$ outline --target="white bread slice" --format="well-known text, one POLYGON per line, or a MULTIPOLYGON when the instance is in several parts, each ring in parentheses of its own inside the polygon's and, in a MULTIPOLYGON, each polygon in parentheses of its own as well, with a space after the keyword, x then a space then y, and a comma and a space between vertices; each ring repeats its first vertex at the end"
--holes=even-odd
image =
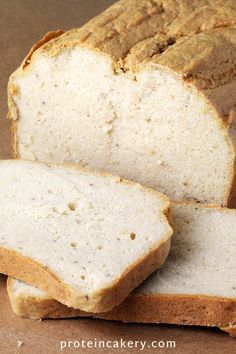
MULTIPOLYGON (((236 210, 222 209, 217 207, 186 203, 173 203, 171 209, 175 229, 170 254, 162 269, 156 272, 128 297, 126 301, 115 309, 105 315, 100 314, 96 317, 107 319, 120 320, 126 322, 165 323, 188 325, 217 326, 233 335, 236 322, 236 210)), ((80 316, 85 316, 86 314, 67 307, 54 300, 39 290, 17 280, 8 278, 8 291, 13 310, 18 315, 33 318, 58 318, 80 316)))
POLYGON ((74 29, 63 34, 59 31, 49 34, 41 41, 35 45, 20 68, 11 76, 9 83, 9 115, 13 122, 15 156, 26 159, 50 162, 74 162, 123 176, 163 192, 173 199, 193 199, 204 203, 229 204, 233 186, 235 153, 233 145, 236 135, 229 127, 235 124, 236 58, 236 0, 162 0, 121 0, 80 29, 74 29))
POLYGON ((120 302, 151 273, 163 264, 169 251, 172 232, 166 217, 169 207, 168 199, 161 194, 128 181, 123 181, 118 177, 98 173, 71 166, 53 166, 20 160, 0 161, 0 222, 1 226, 0 239, 0 272, 33 284, 47 292, 50 296, 67 305, 87 311, 98 312, 110 310, 120 302))

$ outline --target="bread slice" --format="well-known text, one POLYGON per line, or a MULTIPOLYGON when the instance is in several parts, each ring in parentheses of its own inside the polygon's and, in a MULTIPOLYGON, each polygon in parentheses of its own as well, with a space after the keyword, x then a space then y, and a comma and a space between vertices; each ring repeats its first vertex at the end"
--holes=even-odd
MULTIPOLYGON (((125 302, 108 313, 96 315, 96 317, 127 322, 164 323, 187 325, 216 326, 234 335, 236 325, 236 260, 235 256, 236 248, 236 210, 222 209, 217 207, 186 203, 172 203, 171 210, 175 227, 170 254, 162 269, 156 272, 128 297, 125 302)), ((8 291, 13 310, 17 315, 33 318, 58 318, 80 316, 85 316, 85 313, 68 308, 52 299, 44 293, 33 287, 13 279, 8 279, 8 291)))
POLYGON ((67 305, 87 311, 97 312, 108 311, 118 304, 151 273, 163 264, 169 251, 172 232, 166 217, 169 207, 169 200, 163 195, 118 177, 98 173, 71 166, 57 166, 19 160, 0 161, 0 222, 1 226, 0 241, 0 272, 21 279, 42 289, 55 299, 67 305))
POLYGON ((163 192, 173 199, 194 199, 201 202, 227 205, 231 202, 234 175, 235 149, 233 145, 236 137, 235 129, 236 55, 236 0, 183 0, 179 2, 175 0, 121 0, 79 29, 74 29, 63 34, 59 31, 50 33, 33 48, 21 66, 11 77, 9 83, 9 115, 13 122, 15 156, 26 159, 50 162, 75 162, 100 170, 118 174, 163 192))

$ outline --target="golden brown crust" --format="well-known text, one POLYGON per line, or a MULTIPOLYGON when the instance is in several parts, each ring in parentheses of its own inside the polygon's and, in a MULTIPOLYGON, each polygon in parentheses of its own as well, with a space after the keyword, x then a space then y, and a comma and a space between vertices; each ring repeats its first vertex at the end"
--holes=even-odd
POLYGON ((17 131, 17 125, 16 121, 18 120, 19 116, 18 108, 17 107, 13 98, 19 94, 19 88, 14 83, 14 75, 9 79, 8 86, 8 113, 7 118, 10 120, 11 124, 11 129, 10 129, 12 140, 12 150, 13 158, 19 158, 18 146, 17 131))
POLYGON ((211 297, 200 295, 175 295, 133 294, 127 298, 125 302, 112 311, 101 316, 100 313, 97 317, 112 320, 117 320, 125 322, 158 323, 178 324, 183 325, 214 326, 219 327, 227 331, 231 324, 235 324, 236 320, 236 299, 227 299, 215 297, 211 297))
POLYGON ((219 204, 202 204, 195 201, 179 199, 180 200, 177 200, 171 201, 171 205, 191 205, 197 207, 195 208, 208 209, 212 209, 226 213, 232 213, 236 215, 236 209, 230 209, 226 207, 218 205, 219 204))
POLYGON ((236 3, 231 0, 184 0, 180 2, 176 0, 120 0, 101 14, 91 20, 81 28, 69 31, 55 40, 45 44, 40 49, 41 53, 52 56, 57 55, 66 49, 82 45, 109 55, 113 60, 127 70, 131 69, 135 64, 150 60, 153 64, 160 61, 162 65, 170 68, 182 74, 183 78, 189 79, 194 75, 200 83, 208 88, 212 84, 222 85, 224 81, 228 81, 235 72, 235 56, 236 36, 234 27, 236 23, 236 3), (211 66, 216 59, 215 67, 211 66), (156 54, 159 58, 154 58, 156 54))
POLYGON ((109 312, 97 314, 88 313, 70 308, 63 305, 55 300, 44 297, 43 298, 32 296, 15 296, 13 290, 12 279, 9 279, 7 284, 8 292, 13 310, 17 315, 34 319, 45 318, 89 317, 126 322, 147 323, 152 323, 156 324, 161 323, 185 325, 190 325, 218 327, 232 336, 236 334, 235 330, 236 318, 236 299, 229 299, 199 295, 188 295, 143 294, 133 293, 121 304, 109 312))
POLYGON ((8 277, 7 282, 7 291, 9 296, 10 302, 14 312, 19 316, 33 319, 54 318, 60 318, 81 317, 83 316, 88 317, 90 313, 76 309, 67 306, 53 299, 49 296, 44 295, 36 297, 36 296, 28 294, 15 294, 13 287, 14 278, 8 277))
POLYGON ((236 163, 235 161, 234 170, 234 175, 232 183, 232 187, 229 194, 228 200, 227 207, 232 208, 236 208, 236 163))
POLYGON ((37 50, 38 54, 53 56, 57 55, 66 50, 79 46, 84 46, 108 55, 117 63, 127 70, 140 63, 147 61, 160 64, 182 74, 184 79, 196 78, 196 85, 202 85, 209 89, 209 85, 221 85, 230 80, 236 73, 235 65, 236 37, 236 4, 234 0, 184 0, 180 2, 176 0, 120 0, 101 14, 91 20, 81 28, 73 29, 64 33, 60 30, 47 33, 44 38, 35 44, 30 51, 23 63, 23 67, 27 65, 33 53, 37 50))
POLYGON ((58 31, 51 31, 45 34, 45 36, 40 40, 34 44, 25 58, 22 64, 22 68, 25 69, 26 66, 30 64, 31 58, 33 54, 35 51, 46 43, 53 39, 58 37, 64 33, 64 31, 60 30, 56 30, 58 31))
POLYGON ((155 54, 151 57, 146 58, 144 62, 158 65, 169 68, 180 75, 186 83, 191 83, 200 90, 208 90, 215 89, 226 84, 236 77, 236 29, 232 28, 221 28, 219 29, 215 29, 208 32, 203 32, 180 38, 176 42, 172 39, 173 44, 168 46, 167 49, 160 53, 155 54))
POLYGON ((226 332, 229 333, 230 336, 232 337, 236 337, 236 324, 232 324, 234 325, 225 326, 227 327, 222 327, 220 328, 221 330, 226 332))
POLYGON ((19 157, 18 148, 17 131, 17 126, 16 122, 12 120, 11 122, 11 126, 10 129, 12 140, 11 138, 12 144, 11 142, 12 146, 12 154, 14 159, 18 159, 19 157))
POLYGON ((162 266, 169 252, 170 246, 169 234, 164 241, 160 243, 148 254, 131 266, 117 279, 107 288, 100 290, 89 295, 83 294, 64 283, 54 274, 45 267, 37 262, 12 250, 0 247, 0 273, 16 278, 38 287, 43 290, 54 299, 70 307, 78 308, 84 311, 88 311, 96 313, 108 311, 123 301, 135 287, 136 287, 149 275, 154 271, 162 266))

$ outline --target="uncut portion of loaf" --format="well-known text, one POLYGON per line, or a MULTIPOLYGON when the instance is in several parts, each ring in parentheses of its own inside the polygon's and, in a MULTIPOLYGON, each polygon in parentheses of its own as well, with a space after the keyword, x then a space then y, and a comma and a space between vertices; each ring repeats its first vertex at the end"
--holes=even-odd
MULTIPOLYGON (((172 203, 171 209, 175 231, 169 256, 162 269, 157 271, 137 289, 131 294, 125 302, 105 315, 99 314, 100 318, 119 320, 127 322, 168 323, 189 325, 218 326, 234 335, 236 319, 236 210, 231 210, 181 202, 182 203, 172 203)), ((85 316, 85 313, 68 308, 57 302, 44 293, 35 288, 17 280, 8 279, 8 292, 13 309, 17 315, 33 318, 57 318, 81 316, 85 316)))
POLYGON ((165 193, 173 199, 194 199, 201 202, 227 205, 232 201, 235 153, 234 142, 236 136, 235 131, 236 82, 235 78, 236 58, 236 1, 229 0, 121 0, 79 29, 74 29, 63 34, 59 32, 50 33, 35 46, 21 66, 11 77, 9 83, 9 115, 13 122, 15 156, 32 160, 64 162, 75 162, 124 176, 165 193))
POLYGON ((172 230, 166 217, 168 213, 169 203, 167 198, 161 194, 120 178, 93 172, 76 167, 56 166, 18 160, 0 161, 0 223, 1 227, 0 238, 0 273, 8 274, 37 286, 47 292, 50 296, 67 305, 87 311, 98 312, 110 310, 119 303, 152 272, 162 265, 168 255, 172 230))

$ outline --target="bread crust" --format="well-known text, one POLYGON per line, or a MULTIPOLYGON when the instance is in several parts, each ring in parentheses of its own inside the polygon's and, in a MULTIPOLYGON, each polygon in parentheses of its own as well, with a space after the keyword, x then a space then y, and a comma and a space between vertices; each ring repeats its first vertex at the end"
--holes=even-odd
POLYGON ((42 289, 54 299, 70 307, 77 308, 87 312, 99 313, 109 311, 124 300, 134 288, 135 288, 149 275, 157 269, 161 267, 166 259, 170 249, 169 234, 165 240, 161 242, 148 254, 131 266, 122 274, 108 287, 95 292, 91 295, 84 294, 62 282, 59 278, 45 267, 37 262, 16 252, 0 247, 0 273, 19 279, 42 289))
POLYGON ((156 0, 121 0, 90 21, 80 29, 74 29, 63 34, 59 31, 48 34, 33 47, 20 68, 11 76, 8 87, 9 103, 9 116, 13 122, 13 146, 14 156, 19 158, 20 156, 17 144, 17 122, 19 118, 14 100, 14 78, 27 74, 31 62, 41 55, 52 56, 58 56, 63 52, 79 46, 87 48, 109 58, 116 74, 126 71, 131 71, 135 77, 136 70, 141 70, 145 67, 154 70, 159 67, 173 72, 188 85, 196 89, 196 93, 206 100, 208 105, 215 111, 214 115, 225 140, 229 146, 231 162, 231 167, 227 173, 229 177, 228 186, 222 204, 226 206, 231 206, 232 185, 236 175, 235 164, 235 150, 232 145, 227 126, 226 118, 235 106, 235 102, 226 107, 222 94, 215 103, 214 96, 219 87, 223 88, 232 79, 235 83, 235 91, 236 89, 235 71, 236 65, 236 4, 234 0, 203 0, 200 5, 198 0, 169 0, 160 1, 156 0))
POLYGON ((15 297, 13 289, 12 279, 8 277, 7 288, 11 304, 14 311, 17 315, 34 319, 53 318, 86 317, 93 317, 101 319, 129 322, 156 324, 162 323, 167 324, 190 325, 217 327, 233 336, 236 335, 235 329, 236 315, 236 299, 229 299, 202 295, 150 294, 143 294, 133 293, 121 304, 108 312, 96 314, 88 313, 68 307, 52 299, 44 297, 42 298, 28 295, 27 297, 19 295, 15 297))
POLYGON ((39 48, 51 40, 58 37, 64 33, 64 31, 62 30, 59 30, 55 31, 50 31, 44 35, 44 37, 33 45, 24 60, 22 64, 22 68, 25 69, 28 64, 29 66, 31 59, 31 58, 34 52, 39 48))
POLYGON ((169 295, 135 294, 129 296, 125 302, 115 309, 108 313, 104 314, 104 317, 100 315, 96 317, 112 320, 117 320, 125 322, 158 323, 163 323, 184 325, 215 326, 224 330, 232 335, 234 332, 229 330, 231 326, 235 325, 236 319, 236 299, 227 299, 216 297, 210 297, 202 295, 169 295))

